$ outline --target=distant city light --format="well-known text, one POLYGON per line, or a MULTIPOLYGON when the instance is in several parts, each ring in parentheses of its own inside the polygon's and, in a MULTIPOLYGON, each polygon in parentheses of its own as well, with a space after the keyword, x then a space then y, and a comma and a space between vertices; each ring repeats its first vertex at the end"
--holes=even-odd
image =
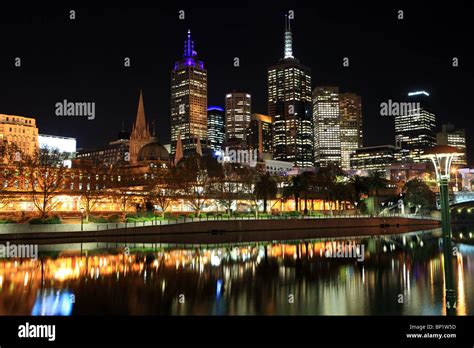
POLYGON ((211 106, 206 110, 211 111, 222 111, 223 113, 224 109, 221 107, 215 106, 211 106))
POLYGON ((429 96, 429 93, 425 91, 414 91, 416 92, 412 92, 408 93, 408 96, 414 96, 423 94, 424 95, 429 96))

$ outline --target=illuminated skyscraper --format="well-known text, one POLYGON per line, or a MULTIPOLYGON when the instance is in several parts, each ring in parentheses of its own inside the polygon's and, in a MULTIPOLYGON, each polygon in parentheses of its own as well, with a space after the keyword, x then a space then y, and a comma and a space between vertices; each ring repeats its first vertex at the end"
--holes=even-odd
POLYGON ((315 163, 324 168, 330 164, 341 166, 341 145, 340 110, 339 91, 338 87, 316 87, 313 94, 314 139, 315 159, 315 163))
POLYGON ((467 166, 466 157, 466 141, 465 130, 456 128, 453 124, 448 124, 442 125, 442 131, 436 134, 437 145, 446 146, 450 146, 458 148, 461 152, 465 152, 462 156, 454 158, 452 162, 454 165, 461 166, 467 166))
POLYGON ((188 31, 184 47, 183 59, 176 62, 171 74, 171 154, 174 156, 176 149, 176 144, 179 132, 181 138, 184 156, 196 153, 196 149, 198 144, 198 137, 201 144, 206 144, 208 135, 207 128, 207 72, 204 68, 203 62, 198 60, 196 51, 194 49, 194 42, 191 38, 191 33, 188 31))
POLYGON ((225 130, 224 113, 224 109, 220 107, 216 106, 212 106, 208 108, 208 140, 210 148, 214 151, 220 151, 224 142, 225 138, 225 130))
POLYGON ((436 135, 435 131, 436 123, 435 115, 429 111, 429 94, 425 91, 417 91, 408 94, 410 107, 406 109, 409 111, 395 117, 395 142, 396 146, 408 151, 408 159, 418 162, 425 161, 420 158, 425 149, 436 146, 436 135))
POLYGON ((310 69, 301 64, 293 55, 292 36, 289 19, 286 19, 286 26, 284 36, 284 57, 275 65, 268 69, 268 114, 273 120, 273 159, 292 162, 297 166, 304 167, 313 166, 313 125, 311 107, 311 80, 310 69))
POLYGON ((257 149, 259 158, 262 158, 262 154, 265 153, 272 154, 272 119, 267 115, 253 113, 251 117, 251 121, 247 129, 247 144, 249 149, 253 150, 257 149))
POLYGON ((246 130, 250 122, 251 116, 251 95, 247 93, 238 93, 234 92, 226 95, 225 106, 225 121, 226 141, 234 138, 245 141, 246 139, 246 130))
POLYGON ((350 155, 358 148, 363 147, 362 120, 362 114, 361 97, 353 93, 341 93, 339 96, 340 124, 341 142, 341 165, 342 169, 346 170, 350 169, 350 155))

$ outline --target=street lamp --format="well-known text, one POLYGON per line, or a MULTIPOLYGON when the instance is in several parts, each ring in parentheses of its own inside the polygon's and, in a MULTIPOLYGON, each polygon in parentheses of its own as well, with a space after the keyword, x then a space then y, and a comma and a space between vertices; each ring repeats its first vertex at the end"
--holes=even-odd
POLYGON ((451 172, 450 169, 451 163, 454 157, 462 155, 459 149, 449 146, 437 146, 426 151, 421 158, 426 158, 431 160, 434 166, 436 173, 436 177, 440 190, 440 199, 443 241, 444 267, 446 290, 446 311, 447 315, 456 315, 456 294, 453 271, 452 252, 452 236, 450 222, 449 197, 448 186, 451 172))
POLYGON ((83 231, 83 224, 84 208, 82 207, 80 208, 81 214, 81 231, 83 231))

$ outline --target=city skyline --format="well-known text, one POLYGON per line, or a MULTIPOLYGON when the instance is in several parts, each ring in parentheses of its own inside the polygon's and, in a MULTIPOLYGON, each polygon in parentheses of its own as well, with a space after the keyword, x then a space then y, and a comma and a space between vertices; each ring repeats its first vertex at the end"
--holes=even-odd
MULTIPOLYGON (((169 92, 169 71, 182 49, 182 39, 189 27, 199 45, 199 54, 209 72, 209 105, 224 106, 225 95, 233 90, 247 90, 252 96, 252 112, 266 114, 266 69, 277 61, 282 55, 283 47, 284 15, 289 8, 271 9, 271 14, 262 19, 272 24, 255 32, 258 39, 265 32, 266 41, 259 41, 264 54, 262 60, 254 54, 255 44, 249 43, 248 49, 239 51, 241 47, 233 47, 234 54, 228 55, 229 47, 233 44, 214 45, 216 33, 210 34, 210 25, 204 20, 198 21, 194 19, 199 9, 186 10, 187 20, 178 20, 178 11, 166 10, 165 22, 174 23, 167 35, 159 35, 165 41, 160 50, 160 56, 167 56, 158 62, 167 68, 167 73, 156 74, 153 69, 147 72, 151 59, 141 54, 133 55, 133 50, 128 49, 128 54, 116 54, 114 64, 105 72, 115 78, 106 81, 101 75, 98 84, 93 83, 94 79, 85 78, 78 88, 66 86, 60 93, 54 84, 49 84, 39 93, 35 84, 28 84, 29 77, 43 73, 34 69, 38 64, 30 66, 32 54, 22 55, 22 78, 28 85, 21 88, 16 79, 7 79, 12 75, 18 76, 19 72, 2 57, 0 67, 11 87, 0 99, 3 113, 35 118, 41 133, 78 138, 79 148, 92 148, 102 146, 113 139, 124 123, 126 131, 131 131, 136 112, 136 99, 141 88, 146 102, 147 121, 156 123, 158 141, 169 144, 170 117, 169 92), (59 118, 54 115, 54 104, 64 99, 82 101, 94 101, 97 105, 97 118, 92 121, 85 119, 59 118), (107 97, 102 90, 106 85, 118 81, 117 87, 110 88, 107 97), (123 57, 131 57, 131 65, 129 69, 123 67, 123 57), (234 57, 240 58, 240 67, 234 67, 234 57), (226 52, 225 60, 219 52, 226 52), (28 93, 29 88, 38 93, 28 93), (91 81, 92 88, 86 88, 91 81)), ((378 93, 364 91, 365 87, 356 87, 363 84, 355 77, 365 71, 368 80, 377 75, 362 62, 347 45, 350 66, 345 68, 342 64, 343 55, 329 62, 327 58, 334 57, 334 53, 317 52, 308 41, 305 31, 308 27, 310 14, 319 17, 314 12, 306 13, 294 6, 295 20, 291 22, 294 33, 294 55, 312 69, 312 89, 318 86, 331 85, 339 86, 341 92, 357 93, 362 99, 364 122, 364 146, 387 144, 393 144, 394 130, 392 117, 381 117, 379 104, 390 99, 402 101, 409 90, 425 89, 430 91, 438 131, 441 125, 450 122, 459 128, 465 128, 469 134, 468 117, 462 117, 464 87, 455 92, 441 93, 443 86, 421 81, 422 76, 426 81, 433 80, 431 76, 424 74, 421 62, 414 58, 407 64, 386 61, 387 69, 407 69, 399 75, 405 75, 413 69, 420 69, 409 78, 404 77, 404 83, 382 84, 370 83, 378 93), (379 90, 391 90, 383 93, 383 98, 377 97, 379 90), (386 131, 382 132, 375 131, 381 128, 386 131), (320 72, 327 69, 327 73, 320 72)), ((465 56, 460 54, 460 67, 454 68, 448 58, 441 64, 439 57, 443 55, 435 51, 432 58, 425 57, 426 66, 432 66, 432 60, 448 74, 453 74, 452 79, 460 78, 459 72, 468 69, 465 56)), ((74 58, 61 60, 57 70, 72 64, 77 65, 81 72, 91 61, 74 58)), ((88 21, 91 27, 98 26, 93 14, 78 10, 81 21, 88 21)), ((123 18, 127 15, 117 10, 106 10, 106 21, 110 15, 112 26, 118 17, 123 18)), ((396 24, 396 13, 392 11, 386 10, 383 15, 394 17, 387 26, 392 27, 396 24)), ((53 23, 68 24, 58 19, 59 13, 50 14, 53 23)), ((472 159, 471 140, 467 138, 468 160, 472 159)), ((110 54, 105 52, 98 60, 104 64, 110 54)), ((418 13, 420 8, 406 8, 405 12, 418 13)), ((228 32, 236 30, 234 20, 227 28, 228 32)), ((144 18, 149 18, 145 11, 132 10, 133 14, 140 11, 144 18)), ((141 35, 150 38, 146 25, 141 35)), ((406 15, 404 27, 412 25, 406 15)), ((328 24, 328 19, 324 18, 317 25, 328 24)), ((138 37, 134 46, 139 45, 144 41, 138 37)), ((381 67, 371 59, 372 68, 381 67)), ((51 80, 56 80, 57 74, 53 70, 51 80)), ((258 16, 261 10, 256 8, 254 16, 258 16)), ((467 81, 460 81, 459 86, 467 85, 467 81)), ((342 11, 341 17, 348 16, 347 11, 342 11)), ((16 46, 7 40, 5 46, 16 46)), ((430 8, 431 14, 440 15, 434 10, 430 8)), ((381 54, 379 59, 386 59, 387 55, 381 54)), ((330 35, 329 25, 325 34, 330 35)), ((388 77, 394 73, 387 70, 388 77)), ((341 22, 333 19, 332 24, 341 22)), ((236 15, 242 11, 236 8, 236 15)), ((404 32, 408 28, 398 28, 404 32)), ((341 37, 339 44, 345 42, 341 37)), ((47 26, 43 30, 52 29, 47 26)), ((416 49, 414 57, 418 57, 416 49)), ((460 43, 460 38, 454 41, 460 43)))

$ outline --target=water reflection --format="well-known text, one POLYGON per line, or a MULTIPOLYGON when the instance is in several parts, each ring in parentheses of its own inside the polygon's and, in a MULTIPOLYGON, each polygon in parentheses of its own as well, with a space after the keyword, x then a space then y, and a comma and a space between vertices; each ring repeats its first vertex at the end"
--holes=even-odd
MULTIPOLYGON (((354 258, 327 258, 323 252, 334 239, 323 240, 319 239, 232 244, 184 247, 154 244, 128 244, 129 255, 124 253, 125 244, 107 245, 93 243, 74 247, 67 245, 61 252, 62 245, 43 246, 38 260, 0 260, 0 315, 77 315, 94 314, 169 315, 381 315, 444 315, 444 279, 439 230, 398 235, 336 240, 338 243, 364 245, 364 262, 359 262, 354 258)), ((457 315, 474 314, 474 301, 472 295, 474 287, 474 246, 459 243, 455 271, 458 293, 457 315)), ((463 242, 472 242, 466 235, 463 242)))

